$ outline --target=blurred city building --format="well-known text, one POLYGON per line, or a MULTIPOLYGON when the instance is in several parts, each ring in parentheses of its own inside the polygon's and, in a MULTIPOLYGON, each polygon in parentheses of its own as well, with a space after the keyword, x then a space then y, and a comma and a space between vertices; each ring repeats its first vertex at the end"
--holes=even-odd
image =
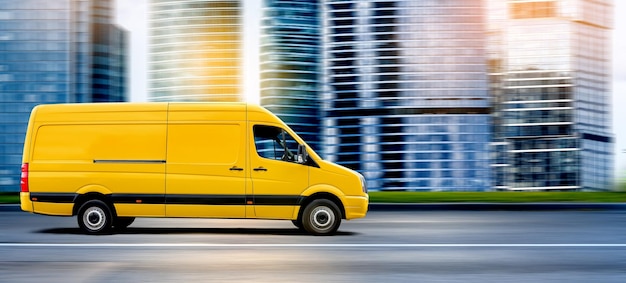
POLYGON ((352 1, 326 0, 322 4, 323 34, 323 117, 324 156, 330 160, 357 170, 366 176, 370 190, 476 191, 489 190, 491 186, 489 154, 489 144, 492 139, 492 126, 487 69, 485 11, 482 0, 415 1, 411 0, 385 1, 352 1))
POLYGON ((129 50, 127 40, 128 32, 114 23, 114 0, 89 0, 77 1, 71 1, 76 8, 72 11, 77 21, 76 26, 78 30, 73 31, 74 35, 77 55, 75 74, 77 82, 83 76, 90 76, 89 87, 78 92, 79 93, 89 93, 86 99, 77 99, 76 102, 117 102, 128 101, 127 85, 128 75, 127 58, 129 50), (85 35, 90 39, 85 41, 85 35))
POLYGON ((495 190, 503 190, 508 188, 506 184, 508 170, 510 166, 509 162, 507 149, 508 145, 504 138, 502 123, 502 108, 504 105, 504 90, 502 82, 503 74, 503 67, 505 48, 504 28, 508 13, 508 0, 489 0, 485 2, 487 29, 487 47, 488 73, 490 85, 489 89, 492 101, 492 123, 493 139, 491 145, 492 188, 495 190))
POLYGON ((312 148, 321 153, 320 101, 321 93, 321 21, 319 8, 320 0, 264 0, 261 40, 261 84, 260 103, 279 117, 299 134, 312 148))
POLYGON ((127 100, 126 91, 126 57, 127 51, 126 32, 112 23, 112 0, 19 0, 0 0, 0 191, 18 191, 23 143, 30 112, 35 105, 46 103, 122 101, 127 100))
POLYGON ((489 25, 489 48, 491 88, 494 99, 495 140, 493 144, 495 188, 501 190, 607 190, 612 188, 613 172, 613 136, 611 126, 611 66, 610 33, 612 22, 612 0, 572 0, 516 1, 490 0, 489 25))
POLYGON ((240 101, 242 97, 242 35, 241 0, 204 0, 190 1, 168 0, 152 0, 150 6, 150 57, 149 100, 154 101, 240 101))

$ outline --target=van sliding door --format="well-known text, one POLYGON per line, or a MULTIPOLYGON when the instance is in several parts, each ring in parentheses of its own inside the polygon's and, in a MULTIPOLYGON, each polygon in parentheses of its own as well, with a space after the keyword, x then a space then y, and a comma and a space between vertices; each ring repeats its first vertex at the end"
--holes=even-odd
POLYGON ((170 112, 168 127, 166 177, 166 217, 208 217, 241 218, 245 217, 245 154, 244 150, 245 130, 245 123, 236 121, 218 121, 212 122, 187 120, 176 116, 177 112, 170 112))

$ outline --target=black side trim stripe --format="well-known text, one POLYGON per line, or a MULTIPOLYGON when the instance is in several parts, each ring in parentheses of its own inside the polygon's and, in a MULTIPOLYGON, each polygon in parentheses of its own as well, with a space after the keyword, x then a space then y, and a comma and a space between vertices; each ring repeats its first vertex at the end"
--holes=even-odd
POLYGON ((77 195, 73 193, 30 193, 30 197, 31 201, 45 202, 58 203, 73 203, 77 195))
POLYGON ((283 205, 292 206, 300 205, 306 197, 295 195, 254 195, 252 199, 253 199, 255 205, 274 205, 279 206, 283 205))
POLYGON ((246 205, 246 195, 167 195, 165 200, 167 204, 178 204, 201 205, 246 205))
POLYGON ((112 194, 111 197, 113 203, 127 204, 131 203, 158 204, 165 204, 165 196, 161 194, 162 195, 154 194, 112 194))
MULTIPOLYGON (((197 194, 174 194, 170 195, 148 194, 113 194, 109 196, 113 203, 122 204, 167 204, 190 205, 253 205, 276 206, 298 206, 304 201, 305 197, 297 195, 219 195, 197 194)), ((73 203, 78 195, 73 193, 30 193, 31 201, 58 203, 73 203)))

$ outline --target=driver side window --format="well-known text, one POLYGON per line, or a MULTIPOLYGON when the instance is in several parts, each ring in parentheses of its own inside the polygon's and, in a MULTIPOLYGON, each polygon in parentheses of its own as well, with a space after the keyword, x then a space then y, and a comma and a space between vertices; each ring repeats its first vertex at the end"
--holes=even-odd
POLYGON ((272 126, 260 125, 255 125, 253 128, 255 145, 257 153, 260 157, 277 160, 279 160, 296 163, 297 158, 296 158, 298 151, 298 143, 285 131, 281 128, 272 126))

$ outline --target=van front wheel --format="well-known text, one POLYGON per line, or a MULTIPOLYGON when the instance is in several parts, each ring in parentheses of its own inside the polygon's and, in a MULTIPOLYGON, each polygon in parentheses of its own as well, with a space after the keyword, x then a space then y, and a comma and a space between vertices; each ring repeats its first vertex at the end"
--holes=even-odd
POLYGON ((84 203, 80 208, 78 212, 77 219, 79 227, 87 234, 103 234, 109 232, 112 226, 112 215, 111 211, 107 205, 103 202, 99 200, 91 200, 84 203))
POLYGON ((340 210, 334 202, 326 199, 318 199, 311 202, 305 209, 302 216, 302 227, 308 232, 314 235, 326 236, 327 235, 333 235, 339 227, 341 222, 341 217, 340 210))

